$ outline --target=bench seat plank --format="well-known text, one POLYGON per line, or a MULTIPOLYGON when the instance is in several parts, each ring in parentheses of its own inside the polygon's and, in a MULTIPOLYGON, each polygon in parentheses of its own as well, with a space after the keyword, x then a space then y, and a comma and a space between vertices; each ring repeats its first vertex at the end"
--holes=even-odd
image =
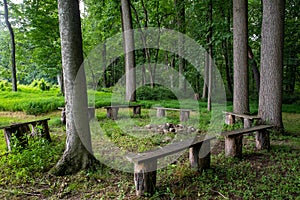
POLYGON ((219 135, 223 136, 227 136, 227 137, 231 136, 235 136, 248 133, 257 131, 271 128, 274 126, 272 125, 260 125, 252 127, 249 128, 236 130, 223 132, 219 135))
POLYGON ((231 115, 242 118, 247 119, 260 119, 260 116, 256 115, 252 115, 240 114, 237 113, 224 111, 223 113, 225 113, 227 115, 231 115))
POLYGON ((185 141, 176 142, 165 146, 160 149, 159 149, 152 151, 145 152, 132 155, 128 155, 126 156, 129 161, 134 163, 138 163, 161 158, 179 152, 188 148, 196 145, 202 143, 202 142, 211 140, 217 138, 213 136, 208 136, 210 137, 206 138, 198 136, 197 137, 185 140, 185 141))

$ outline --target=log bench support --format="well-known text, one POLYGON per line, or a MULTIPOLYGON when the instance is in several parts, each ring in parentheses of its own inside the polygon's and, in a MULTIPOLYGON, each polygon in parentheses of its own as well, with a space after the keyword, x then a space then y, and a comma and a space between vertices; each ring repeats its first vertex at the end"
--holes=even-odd
POLYGON ((127 156, 127 158, 129 161, 134 163, 134 182, 137 196, 142 196, 146 193, 152 195, 155 191, 157 168, 157 163, 158 159, 177 153, 185 149, 189 149, 189 158, 191 167, 199 171, 210 168, 210 140, 215 139, 215 137, 211 137, 206 139, 201 139, 197 137, 195 140, 185 140, 187 141, 173 143, 166 146, 162 149, 154 150, 156 151, 145 152, 140 154, 127 156))
POLYGON ((28 143, 28 142, 24 136, 27 135, 44 137, 46 139, 51 142, 51 138, 49 133, 48 120, 50 120, 50 117, 46 119, 38 120, 27 122, 13 124, 8 126, 4 126, 0 127, 0 129, 4 129, 4 135, 8 151, 11 151, 11 137, 14 135, 19 140, 21 147, 25 147, 28 143), (37 126, 41 126, 43 128, 38 130, 37 126))
MULTIPOLYGON (((59 110, 61 110, 61 122, 62 124, 66 124, 66 112, 65 107, 58 107, 59 110)), ((88 107, 88 117, 89 121, 94 118, 95 118, 95 107, 88 107)))
POLYGON ((158 118, 165 117, 165 114, 166 110, 180 111, 180 121, 183 122, 187 121, 189 118, 191 110, 187 109, 183 109, 169 108, 159 107, 155 107, 153 108, 157 109, 157 116, 158 118))
POLYGON ((253 127, 230 131, 224 132, 221 133, 221 136, 225 136, 225 156, 230 157, 236 157, 241 158, 242 156, 242 147, 243 143, 242 142, 243 134, 251 133, 256 132, 256 147, 258 150, 265 149, 269 149, 270 147, 269 133, 267 129, 269 129, 273 127, 272 125, 259 125, 253 127))
POLYGON ((106 113, 107 118, 112 118, 110 119, 116 120, 118 115, 118 112, 120 108, 133 108, 133 116, 140 116, 141 114, 141 105, 114 105, 110 106, 107 106, 103 107, 107 110, 107 115, 106 113))

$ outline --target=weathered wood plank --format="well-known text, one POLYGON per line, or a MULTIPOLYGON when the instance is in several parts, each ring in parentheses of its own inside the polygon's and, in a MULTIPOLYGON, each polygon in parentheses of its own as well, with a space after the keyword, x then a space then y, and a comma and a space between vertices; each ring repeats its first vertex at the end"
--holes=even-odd
POLYGON ((260 116, 254 115, 239 114, 237 113, 224 111, 223 113, 225 113, 227 115, 231 115, 242 118, 251 119, 260 119, 260 116))
POLYGON ((186 149, 190 147, 192 147, 205 141, 211 140, 217 138, 213 136, 209 136, 208 138, 200 137, 197 136, 197 137, 185 140, 185 141, 176 142, 165 146, 159 149, 154 150, 152 151, 140 153, 133 155, 127 155, 127 158, 130 162, 137 163, 143 162, 151 160, 156 160, 163 157, 179 152, 186 149))
POLYGON ((0 129, 9 128, 17 127, 22 125, 31 124, 39 122, 46 121, 50 120, 50 118, 46 118, 46 119, 35 120, 27 122, 24 122, 14 123, 10 125, 4 126, 0 126, 0 129))
POLYGON ((193 111, 190 109, 183 109, 179 108, 181 109, 173 108, 159 107, 152 107, 155 109, 165 110, 178 111, 193 111))
POLYGON ((247 133, 263 130, 272 128, 274 126, 272 125, 260 125, 252 127, 249 128, 236 130, 230 131, 228 131, 220 133, 221 136, 235 136, 247 133))

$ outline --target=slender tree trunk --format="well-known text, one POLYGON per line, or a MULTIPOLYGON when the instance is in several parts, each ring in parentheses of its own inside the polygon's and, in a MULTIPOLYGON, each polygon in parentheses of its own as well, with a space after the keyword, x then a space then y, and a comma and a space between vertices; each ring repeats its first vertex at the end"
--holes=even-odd
POLYGON ((249 112, 249 96, 248 63, 248 14, 248 4, 247 0, 233 0, 233 41, 234 63, 234 83, 233 106, 233 111, 237 113, 244 114, 249 112))
POLYGON ((261 53, 261 77, 259 99, 259 114, 263 121, 270 123, 274 125, 279 129, 283 129, 282 116, 282 92, 283 70, 283 54, 284 32, 285 0, 263 0, 263 13, 262 30, 261 53))
POLYGON ((126 101, 132 102, 136 101, 136 82, 135 63, 134 42, 134 36, 132 22, 132 18, 130 6, 130 0, 121 0, 121 4, 122 24, 123 32, 124 44, 125 58, 126 90, 126 98, 125 96, 126 101))
POLYGON ((84 69, 80 67, 83 62, 82 40, 81 33, 80 13, 79 8, 79 1, 67 0, 58 0, 59 23, 61 43, 62 61, 64 76, 66 111, 66 133, 67 137, 65 150, 62 157, 58 162, 56 166, 52 169, 52 173, 59 175, 73 174, 81 170, 91 167, 94 163, 98 163, 92 154, 90 132, 88 118, 88 110, 86 81, 85 78, 84 69))
MULTIPOLYGON (((185 61, 183 57, 182 57, 184 53, 184 46, 185 42, 183 38, 179 34, 178 42, 178 46, 179 50, 178 51, 180 55, 178 56, 178 60, 179 84, 179 90, 183 91, 184 93, 186 90, 186 85, 184 75, 185 65, 185 61)), ((175 8, 176 12, 177 27, 179 32, 183 34, 185 34, 186 30, 185 23, 185 1, 183 0, 175 0, 174 3, 175 8)))
POLYGON ((12 91, 16 92, 17 90, 17 84, 16 69, 16 65, 15 54, 16 50, 15 45, 15 38, 13 29, 9 20, 8 8, 7 1, 8 0, 3 0, 4 6, 4 12, 5 22, 10 34, 11 42, 11 60, 12 68, 11 66, 12 78, 12 91))
POLYGON ((209 68, 209 55, 208 52, 205 56, 204 74, 204 81, 202 95, 202 100, 205 100, 207 98, 208 88, 209 68))
POLYGON ((255 61, 254 57, 251 47, 248 47, 248 57, 251 62, 251 67, 253 75, 255 80, 256 86, 258 93, 259 95, 260 81, 260 72, 259 72, 256 60, 255 61))
POLYGON ((210 0, 209 7, 209 19, 210 23, 209 34, 209 43, 208 47, 209 51, 209 60, 208 77, 208 93, 207 106, 207 110, 210 111, 211 111, 211 97, 212 91, 213 67, 213 51, 212 40, 213 32, 212 28, 213 22, 213 5, 212 0, 210 0))

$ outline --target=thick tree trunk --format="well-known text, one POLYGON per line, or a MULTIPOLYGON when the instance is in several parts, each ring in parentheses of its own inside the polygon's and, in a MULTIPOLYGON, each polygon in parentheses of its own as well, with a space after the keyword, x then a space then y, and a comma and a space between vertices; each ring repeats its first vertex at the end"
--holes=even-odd
POLYGON ((52 173, 59 175, 71 174, 90 167, 97 162, 92 153, 89 128, 88 115, 87 93, 84 69, 80 67, 83 62, 82 41, 79 6, 79 2, 71 0, 59 0, 58 3, 59 21, 62 53, 62 61, 64 77, 66 110, 66 131, 67 137, 66 144, 66 148, 62 157, 57 164, 55 168, 52 169, 52 173), (84 136, 82 141, 79 135, 84 136))
POLYGON ((237 113, 243 114, 247 114, 249 111, 249 97, 248 62, 248 14, 247 16, 248 10, 248 5, 247 0, 233 0, 233 41, 234 63, 234 83, 233 106, 233 111, 237 113))
POLYGON ((283 70, 283 53, 284 31, 284 24, 285 0, 263 0, 263 12, 262 31, 261 54, 261 77, 259 99, 259 114, 263 121, 275 125, 279 129, 283 129, 282 116, 282 92, 283 70))
POLYGON ((134 36, 132 22, 132 18, 130 6, 130 0, 121 0, 122 25, 123 31, 124 45, 125 57, 126 89, 126 94, 125 98, 127 102, 128 101, 132 102, 136 101, 136 82, 135 63, 134 42, 134 36))
POLYGON ((16 92, 17 90, 17 86, 16 69, 15 52, 16 52, 15 47, 15 38, 13 29, 9 20, 8 8, 7 1, 8 0, 3 0, 4 6, 4 12, 5 22, 10 34, 11 42, 11 62, 12 68, 11 66, 12 78, 12 91, 16 92))

